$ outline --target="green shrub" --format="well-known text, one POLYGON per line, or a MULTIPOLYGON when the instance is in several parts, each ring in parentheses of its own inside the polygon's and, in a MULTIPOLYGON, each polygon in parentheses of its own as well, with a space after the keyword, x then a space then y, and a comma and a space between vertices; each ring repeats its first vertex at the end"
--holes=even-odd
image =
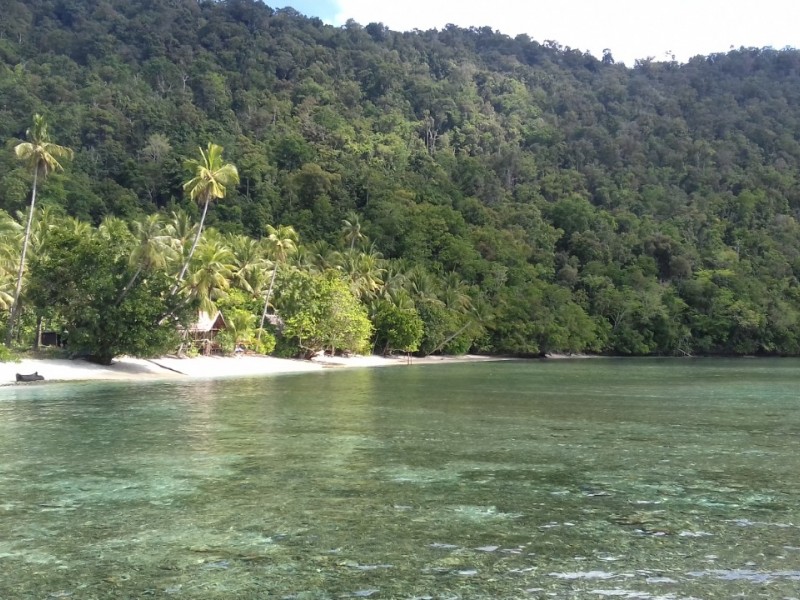
POLYGON ((221 352, 225 355, 230 355, 235 352, 236 344, 236 333, 230 330, 223 330, 216 336, 216 340, 221 352))
POLYGON ((276 347, 277 340, 275 336, 270 332, 266 330, 261 330, 261 339, 254 338, 248 345, 256 354, 268 355, 272 354, 276 347))
POLYGON ((0 345, 0 362, 18 362, 19 359, 10 349, 3 345, 0 345))

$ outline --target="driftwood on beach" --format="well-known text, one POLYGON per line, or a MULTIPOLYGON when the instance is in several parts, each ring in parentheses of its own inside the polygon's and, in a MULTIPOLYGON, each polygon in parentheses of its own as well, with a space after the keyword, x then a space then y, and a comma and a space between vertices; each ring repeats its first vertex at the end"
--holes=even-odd
POLYGON ((24 374, 16 373, 16 382, 23 382, 40 381, 46 379, 42 375, 38 375, 38 371, 31 374, 24 374))

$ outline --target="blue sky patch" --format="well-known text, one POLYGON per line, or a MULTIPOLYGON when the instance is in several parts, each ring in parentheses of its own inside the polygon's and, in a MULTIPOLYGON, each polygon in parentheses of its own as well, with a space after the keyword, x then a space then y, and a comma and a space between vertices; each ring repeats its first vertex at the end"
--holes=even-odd
POLYGON ((296 0, 277 2, 271 2, 267 0, 266 4, 275 9, 280 8, 291 7, 301 13, 311 17, 318 17, 326 22, 332 22, 338 11, 338 6, 336 0, 296 0))

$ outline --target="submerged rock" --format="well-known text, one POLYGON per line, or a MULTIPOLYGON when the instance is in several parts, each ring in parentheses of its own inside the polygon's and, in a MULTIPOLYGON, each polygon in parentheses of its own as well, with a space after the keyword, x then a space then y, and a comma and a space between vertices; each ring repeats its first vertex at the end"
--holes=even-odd
POLYGON ((604 580, 618 577, 618 574, 602 571, 587 571, 585 572, 553 572, 549 573, 550 576, 566 580, 591 579, 599 579, 604 580))

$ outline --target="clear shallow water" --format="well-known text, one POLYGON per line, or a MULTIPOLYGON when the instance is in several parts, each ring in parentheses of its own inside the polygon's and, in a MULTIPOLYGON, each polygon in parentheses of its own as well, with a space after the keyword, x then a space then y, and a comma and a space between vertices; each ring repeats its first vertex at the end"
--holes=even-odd
POLYGON ((800 597, 800 361, 796 360, 601 360, 420 366, 316 373, 260 379, 131 385, 100 383, 24 386, 0 389, 0 598, 432 598, 621 598, 655 600, 800 597))

